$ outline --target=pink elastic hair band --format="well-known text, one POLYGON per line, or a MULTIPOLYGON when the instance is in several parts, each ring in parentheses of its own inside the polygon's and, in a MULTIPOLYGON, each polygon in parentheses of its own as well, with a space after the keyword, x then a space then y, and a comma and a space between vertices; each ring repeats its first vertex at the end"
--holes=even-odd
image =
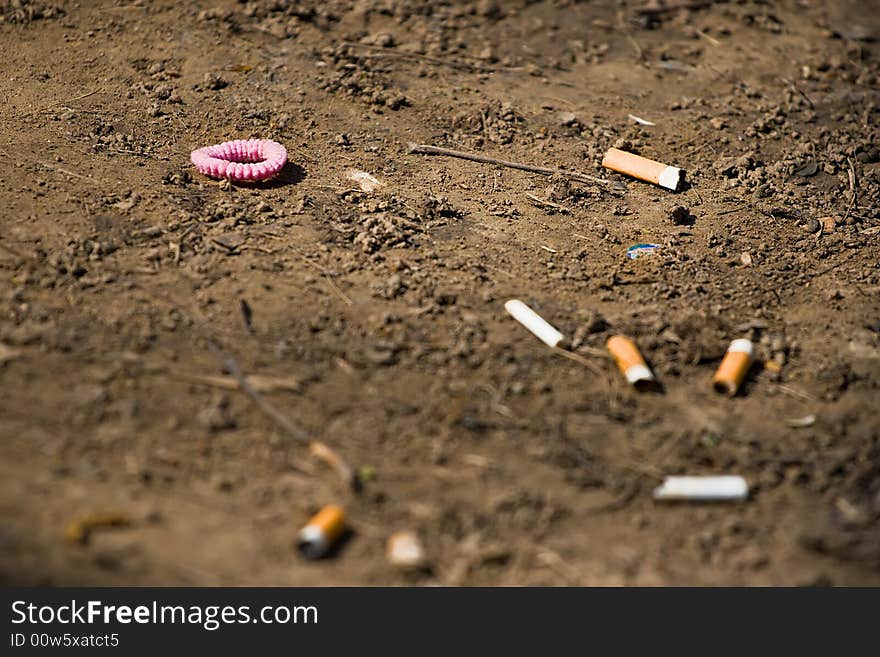
POLYGON ((249 140, 236 140, 197 149, 191 153, 191 161, 202 174, 216 178, 225 178, 237 181, 255 181, 264 180, 277 174, 287 162, 287 151, 282 145, 272 140, 251 139, 249 140))

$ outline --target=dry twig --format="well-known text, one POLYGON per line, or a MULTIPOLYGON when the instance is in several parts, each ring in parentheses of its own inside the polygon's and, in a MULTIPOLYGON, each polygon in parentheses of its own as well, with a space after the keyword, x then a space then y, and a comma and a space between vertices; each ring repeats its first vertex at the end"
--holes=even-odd
POLYGON ((348 487, 356 489, 359 482, 350 466, 333 450, 323 442, 311 439, 306 431, 291 421, 263 397, 245 376, 234 359, 223 352, 213 339, 208 341, 211 349, 222 361, 226 370, 237 380, 240 387, 252 400, 263 413, 269 417, 291 437, 300 444, 307 446, 312 454, 332 467, 348 487))
POLYGON ((413 154, 438 155, 507 167, 548 176, 561 175, 582 182, 610 185, 614 184, 612 181, 574 171, 539 166, 504 160, 487 156, 429 145, 421 145, 413 143, 408 143, 408 153, 413 154))
POLYGON ((634 9, 636 14, 647 15, 660 15, 686 9, 691 10, 704 8, 713 5, 715 0, 694 0, 690 1, 684 0, 685 1, 673 2, 666 4, 651 4, 634 9))
POLYGON ((384 47, 347 41, 343 41, 342 44, 349 47, 361 48, 373 51, 380 52, 382 56, 416 60, 471 72, 490 72, 494 69, 477 64, 437 58, 417 53, 392 50, 384 47))
POLYGON ((327 269, 316 263, 310 260, 302 254, 298 254, 302 260, 319 271, 323 276, 333 291, 341 298, 343 302, 350 306, 353 305, 353 301, 336 285, 327 269))
POLYGON ((553 208, 563 214, 566 214, 570 212, 568 208, 545 199, 542 199, 532 194, 528 193, 527 192, 526 196, 537 205, 542 206, 553 208))
POLYGON ((844 216, 844 222, 846 221, 856 204, 857 198, 857 181, 854 167, 852 161, 847 157, 849 184, 851 197, 849 205, 844 216))
POLYGON ((36 110, 33 110, 22 115, 22 118, 37 114, 65 104, 79 101, 89 97, 99 92, 100 88, 71 99, 61 100, 36 110))
POLYGON ((361 482, 352 469, 335 451, 323 442, 312 439, 306 430, 294 423, 263 397, 252 380, 243 373, 234 358, 222 350, 214 336, 215 332, 207 319, 196 309, 188 313, 171 299, 152 289, 141 288, 153 297, 169 304, 185 316, 191 317, 202 335, 206 340, 210 349, 220 360, 225 370, 229 372, 237 382, 240 389, 247 394, 258 408, 284 430, 287 435, 300 445, 307 446, 312 454, 332 467, 349 489, 358 490, 361 482))

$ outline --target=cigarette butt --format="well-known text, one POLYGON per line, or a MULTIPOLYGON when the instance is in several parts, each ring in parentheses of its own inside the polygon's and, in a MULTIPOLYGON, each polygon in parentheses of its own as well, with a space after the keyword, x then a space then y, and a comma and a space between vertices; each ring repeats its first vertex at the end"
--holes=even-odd
POLYGON ((131 525, 131 520, 126 514, 120 513, 112 512, 110 513, 91 514, 75 518, 66 525, 64 532, 68 541, 72 543, 86 544, 95 529, 107 527, 125 527, 131 525))
POLYGON ((747 339, 737 339, 732 341, 720 365, 713 378, 713 388, 718 392, 734 396, 745 377, 752 363, 754 351, 753 343, 747 339))
POLYGON ((565 337, 525 304, 521 301, 517 300, 510 300, 505 303, 505 310, 515 319, 542 341, 553 349, 565 337))
POLYGON ((416 533, 411 531, 398 531, 389 536, 386 548, 386 557, 391 564, 403 570, 417 570, 423 568, 426 564, 426 558, 423 546, 416 533))
POLYGON ((650 182, 676 192, 684 178, 685 170, 651 160, 616 148, 612 148, 607 151, 601 165, 614 171, 628 175, 644 181, 650 182))
POLYGON ((748 493, 748 484, 741 476, 685 476, 667 477, 662 484, 654 490, 653 497, 658 500, 676 500, 713 501, 728 500, 735 501, 747 499, 748 493))
POLYGON ((612 355, 619 368, 626 378, 628 382, 639 390, 646 390, 655 387, 655 377, 647 365, 634 342, 625 336, 612 336, 606 343, 606 347, 612 355))
POLYGON ((300 530, 297 540, 297 548, 305 559, 317 559, 325 555, 332 546, 341 536, 345 527, 345 515, 341 506, 329 505, 323 508, 300 530))

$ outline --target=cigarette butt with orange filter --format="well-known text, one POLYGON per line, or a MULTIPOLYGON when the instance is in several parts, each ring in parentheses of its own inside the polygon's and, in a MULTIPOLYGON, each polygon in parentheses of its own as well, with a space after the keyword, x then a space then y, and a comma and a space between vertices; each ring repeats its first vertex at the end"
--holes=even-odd
POLYGON ((345 528, 345 513, 341 507, 334 505, 328 505, 321 509, 300 531, 297 538, 297 548, 305 559, 317 559, 325 555, 333 545, 341 536, 345 528))
POLYGON ((622 174, 628 175, 647 182, 653 183, 676 192, 684 179, 685 171, 680 168, 671 166, 631 153, 614 148, 610 148, 606 153, 602 162, 602 166, 622 174))
POLYGON ((713 378, 713 387, 718 392, 734 396, 745 377, 752 363, 754 355, 754 346, 750 339, 735 339, 731 343, 720 365, 713 378))
POLYGON ((655 378, 635 344, 632 340, 624 336, 613 336, 607 340, 606 346, 619 368, 626 378, 628 382, 639 390, 646 390, 654 388, 656 384, 655 378))

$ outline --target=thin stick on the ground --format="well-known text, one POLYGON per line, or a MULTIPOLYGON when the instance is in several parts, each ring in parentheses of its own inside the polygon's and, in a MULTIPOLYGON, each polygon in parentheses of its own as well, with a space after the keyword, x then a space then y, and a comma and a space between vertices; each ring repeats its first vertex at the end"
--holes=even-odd
POLYGON ((77 173, 61 167, 42 162, 38 162, 39 165, 49 170, 73 177, 88 181, 94 184, 101 184, 93 178, 77 173))
POLYGON ((2 241, 4 237, 0 236, 0 249, 21 260, 26 262, 30 260, 33 262, 34 258, 25 256, 19 252, 15 249, 6 245, 2 241))
MULTIPOLYGON (((628 484, 618 496, 609 502, 585 510, 586 515, 596 515, 616 511, 625 508, 637 495, 641 487, 639 482, 635 481, 628 484)), ((622 468, 634 471, 638 474, 644 475, 648 473, 637 470, 634 466, 623 465, 622 468)))
POLYGON ((716 214, 720 216, 728 214, 741 211, 742 210, 748 208, 750 204, 746 203, 733 208, 721 211, 716 214))
POLYGON ((701 30, 696 30, 697 35, 709 41, 713 45, 717 47, 721 45, 720 41, 712 37, 703 31, 701 30))
POLYGON ((505 275, 511 278, 515 276, 506 270, 500 268, 496 266, 484 262, 482 265, 492 270, 496 271, 505 275))
POLYGON ((849 183, 851 196, 850 203, 844 216, 844 222, 846 221, 856 204, 857 198, 857 181, 854 167, 852 161, 847 157, 849 183))
POLYGON ((39 109, 28 112, 22 115, 22 118, 35 114, 41 113, 48 110, 64 104, 75 102, 89 97, 99 92, 100 88, 71 99, 67 99, 56 102, 39 109))
POLYGON ((825 268, 817 272, 804 274, 806 276, 810 278, 811 280, 818 277, 830 272, 846 264, 847 260, 843 260, 835 264, 825 268))
POLYGON ((633 46, 636 51, 637 58, 640 63, 644 63, 645 59, 644 51, 635 39, 628 30, 622 30, 623 34, 627 39, 633 46))
POLYGON ((638 62, 641 64, 645 64, 645 53, 633 36, 627 26, 631 22, 627 17, 625 12, 623 9, 619 9, 616 16, 617 20, 617 28, 633 46, 636 52, 638 62))
POLYGON ((807 94, 798 87, 793 81, 783 77, 779 79, 785 84, 789 85, 789 87, 803 97, 808 104, 810 109, 814 109, 814 104, 807 94))
MULTIPOLYGON (((247 379, 253 388, 259 392, 272 392, 280 390, 299 391, 302 387, 302 383, 299 379, 262 376, 256 375, 248 375, 247 379)), ((177 374, 175 378, 192 383, 233 391, 240 389, 239 380, 231 376, 218 376, 194 374, 177 374)))
POLYGON ((221 360, 225 369, 237 380, 240 388, 251 397, 252 401, 268 416, 287 432, 289 436, 301 444, 307 446, 311 443, 311 439, 306 431, 293 423, 266 400, 251 384, 242 372, 234 358, 223 352, 214 340, 210 339, 208 343, 210 348, 221 360))
POLYGON ((477 154, 428 145, 408 143, 408 153, 413 154, 438 155, 468 160, 488 164, 507 167, 548 176, 559 175, 583 182, 611 185, 612 181, 573 171, 514 162, 477 154))
POLYGON ((188 313, 178 304, 158 291, 140 286, 141 289, 151 296, 173 307, 186 317, 190 317, 200 333, 206 340, 210 349, 218 358, 224 367, 237 381, 240 389, 248 395, 258 408, 281 428, 299 445, 308 447, 312 454, 332 467, 348 488, 358 491, 360 484, 360 480, 349 465, 332 449, 323 442, 312 439, 306 430, 295 424, 263 397, 245 376, 235 360, 220 347, 209 321, 197 308, 188 313))
MULTIPOLYGON (((602 379, 606 383, 609 408, 613 411, 617 405, 617 401, 615 397, 613 385, 609 375, 596 365, 579 354, 557 346, 552 348, 553 352, 559 355, 575 362, 585 367, 602 379)), ((607 359, 610 355, 600 350, 582 347, 587 353, 607 359)))
POLYGON ((367 44, 362 44, 343 40, 342 44, 349 47, 361 48, 378 52, 381 52, 383 56, 407 59, 413 59, 447 67, 466 70, 474 72, 491 72, 493 69, 482 65, 450 60, 441 59, 418 53, 391 50, 384 47, 367 44))
MULTIPOLYGON (((559 355, 578 363, 586 367, 596 374, 601 376, 605 375, 602 369, 579 354, 560 347, 554 347, 553 351, 559 355)), ((591 355, 601 356, 602 358, 606 358, 607 354, 598 350, 590 350, 591 355)))
POLYGON ((564 214, 566 214, 570 212, 568 208, 565 207, 545 199, 542 199, 532 194, 528 193, 527 192, 526 197, 533 201, 536 204, 540 206, 550 207, 555 209, 564 214))
POLYGON ((210 348, 222 361, 226 370, 238 381, 239 386, 251 399, 260 410, 271 419, 299 444, 308 447, 312 454, 332 467, 348 487, 354 488, 357 484, 357 480, 351 467, 333 450, 323 442, 312 439, 306 431, 292 422, 263 397, 247 379, 234 359, 223 352, 213 339, 209 339, 208 343, 210 348))
POLYGON ((659 15, 686 9, 690 10, 703 8, 714 4, 714 0, 700 0, 688 1, 684 1, 661 5, 650 5, 633 9, 636 14, 649 15, 659 15))
POLYGON ((817 401, 816 397, 810 394, 791 387, 783 384, 776 384, 777 389, 784 393, 789 395, 803 400, 812 401, 817 401))
POLYGON ((299 254, 302 260, 318 270, 323 276, 335 293, 348 305, 353 305, 353 301, 337 286, 326 269, 310 260, 303 255, 299 254))

